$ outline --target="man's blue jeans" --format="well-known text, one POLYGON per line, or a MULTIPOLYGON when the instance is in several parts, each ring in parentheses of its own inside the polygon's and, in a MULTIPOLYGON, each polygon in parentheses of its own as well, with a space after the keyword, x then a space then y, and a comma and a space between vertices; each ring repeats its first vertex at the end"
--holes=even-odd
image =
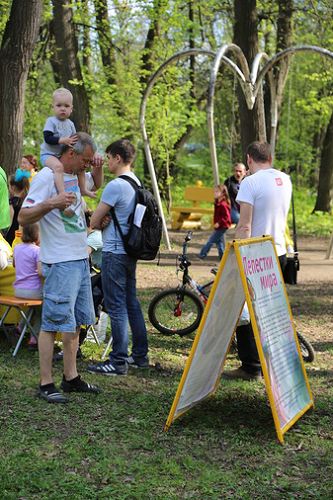
POLYGON ((238 210, 236 208, 232 207, 231 210, 231 220, 233 224, 238 224, 240 216, 240 214, 238 210))
POLYGON ((104 308, 109 315, 111 320, 111 328, 113 340, 110 356, 110 361, 116 364, 123 364, 128 355, 128 321, 132 332, 132 355, 136 360, 147 356, 148 349, 147 332, 140 304, 136 295, 136 260, 125 254, 116 254, 109 252, 103 252, 102 261, 102 283, 104 295, 104 308))
POLYGON ((201 258, 205 258, 209 252, 212 247, 215 243, 218 250, 219 258, 221 259, 223 255, 225 247, 225 240, 224 235, 227 229, 223 228, 224 229, 217 229, 213 231, 207 242, 201 249, 200 254, 199 254, 201 258))

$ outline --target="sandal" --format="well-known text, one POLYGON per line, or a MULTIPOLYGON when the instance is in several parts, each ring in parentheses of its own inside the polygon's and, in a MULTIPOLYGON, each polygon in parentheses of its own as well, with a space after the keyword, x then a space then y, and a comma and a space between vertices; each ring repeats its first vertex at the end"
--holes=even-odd
POLYGON ((42 389, 39 385, 37 396, 45 400, 50 403, 68 403, 70 400, 57 390, 55 386, 51 387, 47 389, 42 389))

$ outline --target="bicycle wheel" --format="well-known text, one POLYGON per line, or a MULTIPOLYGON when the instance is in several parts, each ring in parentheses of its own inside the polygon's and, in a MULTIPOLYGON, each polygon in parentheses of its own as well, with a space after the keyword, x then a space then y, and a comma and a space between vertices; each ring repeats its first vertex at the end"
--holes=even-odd
POLYGON ((315 352, 313 347, 310 342, 305 339, 299 332, 297 332, 297 336, 299 341, 302 355, 304 361, 310 363, 314 361, 315 357, 315 352))
POLYGON ((148 310, 148 317, 153 326, 160 332, 167 335, 172 335, 176 334, 183 336, 191 333, 198 328, 203 312, 203 305, 198 297, 194 293, 183 289, 175 288, 162 291, 154 297, 150 303, 148 310))

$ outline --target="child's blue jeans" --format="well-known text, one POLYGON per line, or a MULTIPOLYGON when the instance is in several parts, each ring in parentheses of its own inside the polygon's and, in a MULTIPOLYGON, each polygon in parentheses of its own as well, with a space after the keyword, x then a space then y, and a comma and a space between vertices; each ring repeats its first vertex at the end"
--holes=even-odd
POLYGON ((201 249, 200 254, 199 253, 200 258, 205 258, 209 252, 212 246, 215 244, 218 250, 219 258, 221 259, 223 255, 225 247, 225 239, 224 235, 227 229, 228 228, 222 228, 220 229, 215 229, 209 238, 207 242, 201 249))

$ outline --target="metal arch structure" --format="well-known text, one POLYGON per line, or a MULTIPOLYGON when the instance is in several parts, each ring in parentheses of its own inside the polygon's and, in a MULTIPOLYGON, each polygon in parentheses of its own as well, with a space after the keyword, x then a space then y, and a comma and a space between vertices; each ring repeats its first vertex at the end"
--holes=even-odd
MULTIPOLYGON (((147 102, 156 81, 169 65, 184 58, 194 55, 205 55, 215 58, 212 66, 208 91, 207 112, 208 135, 213 174, 215 184, 219 184, 219 173, 216 148, 214 125, 214 100, 217 75, 222 62, 228 65, 236 76, 243 91, 248 109, 253 109, 259 90, 266 75, 268 76, 271 98, 271 146, 274 154, 276 141, 277 119, 276 84, 272 69, 275 64, 282 59, 298 52, 310 51, 333 59, 333 52, 317 46, 305 45, 290 47, 276 54, 271 58, 265 53, 261 52, 256 55, 252 64, 251 73, 247 61, 241 48, 234 44, 225 44, 216 52, 200 49, 191 49, 179 52, 168 58, 150 78, 142 98, 140 108, 140 126, 143 139, 145 153, 154 193, 162 220, 163 234, 169 251, 171 247, 158 186, 145 123, 145 118, 147 102), (230 52, 236 57, 240 67, 225 55, 230 52), (264 66, 260 70, 261 61, 265 61, 264 66)), ((331 238, 333 246, 333 232, 331 238)), ((332 249, 328 251, 329 255, 332 249)))
POLYGON ((150 78, 142 98, 140 108, 140 125, 143 141, 145 154, 149 171, 151 178, 153 190, 157 203, 162 222, 163 233, 167 247, 170 250, 171 249, 169 237, 165 219, 160 195, 153 161, 145 122, 145 118, 147 102, 155 83, 168 66, 173 63, 184 58, 194 55, 206 55, 211 57, 215 57, 215 53, 211 51, 199 49, 189 49, 175 54, 166 60, 150 78))
POLYGON ((214 100, 217 75, 222 61, 226 52, 231 51, 237 58, 241 68, 230 65, 231 68, 235 73, 238 79, 244 95, 248 109, 253 109, 259 90, 266 75, 268 75, 271 98, 271 143, 273 154, 275 150, 276 140, 277 121, 276 82, 272 70, 273 66, 282 59, 301 51, 311 51, 333 59, 333 52, 317 46, 303 45, 288 48, 276 54, 270 58, 264 53, 258 53, 253 61, 251 73, 246 59, 242 51, 239 46, 232 44, 221 46, 217 53, 211 71, 207 107, 207 117, 209 144, 215 185, 219 183, 219 177, 215 137, 214 124, 214 100), (260 64, 263 59, 266 62, 259 72, 260 64))

